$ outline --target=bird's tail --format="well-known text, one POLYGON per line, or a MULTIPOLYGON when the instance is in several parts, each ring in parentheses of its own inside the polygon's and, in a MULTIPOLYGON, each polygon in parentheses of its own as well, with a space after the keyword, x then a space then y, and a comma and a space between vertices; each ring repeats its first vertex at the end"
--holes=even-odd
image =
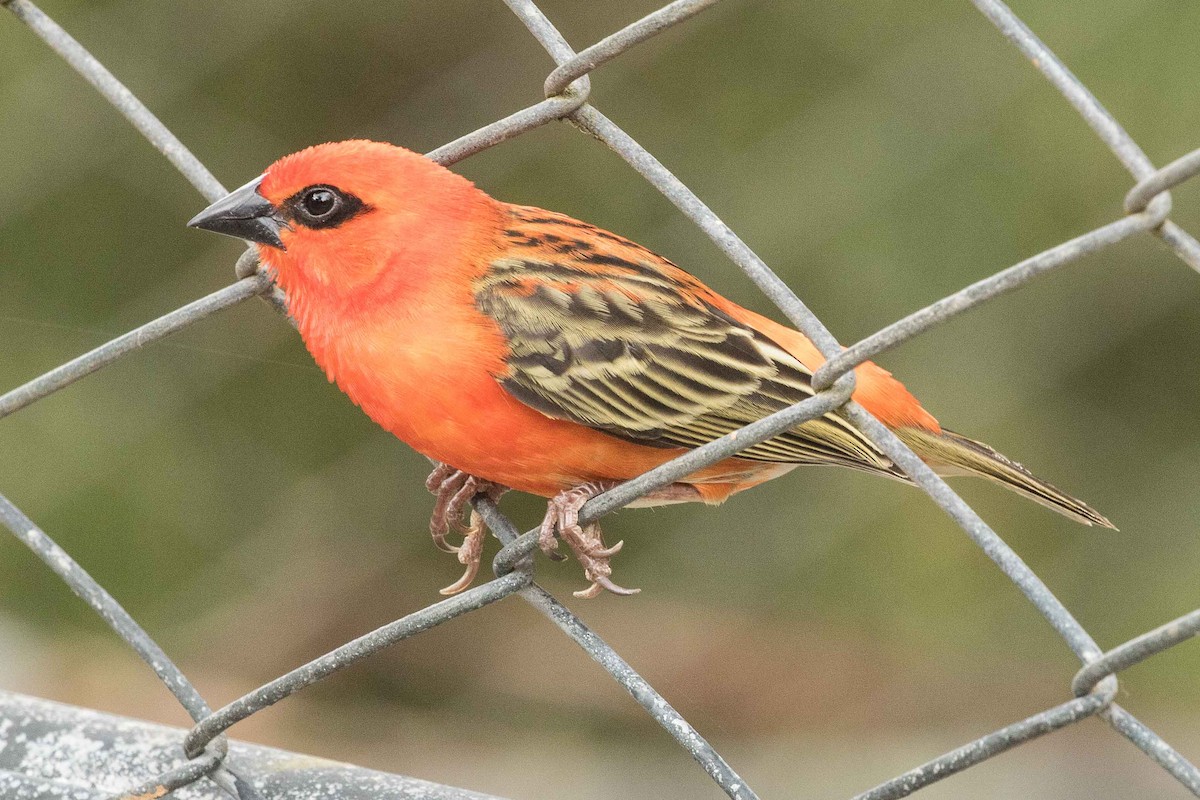
POLYGON ((984 477, 1080 523, 1116 529, 1109 520, 1084 503, 1035 476, 1020 464, 1011 460, 987 445, 944 429, 940 433, 909 427, 896 430, 898 436, 942 475, 972 475, 984 477))

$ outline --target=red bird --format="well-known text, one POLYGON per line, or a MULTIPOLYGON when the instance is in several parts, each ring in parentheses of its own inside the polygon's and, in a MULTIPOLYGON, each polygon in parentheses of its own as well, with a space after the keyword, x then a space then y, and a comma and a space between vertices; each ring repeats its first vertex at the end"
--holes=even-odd
MULTIPOLYGON (((261 260, 287 295, 289 311, 313 357, 335 383, 379 425, 440 464, 426 483, 438 498, 430 527, 438 546, 457 553, 467 572, 443 593, 459 592, 471 583, 479 566, 485 528, 477 517, 462 523, 468 500, 484 491, 494 497, 510 488, 551 498, 541 530, 541 549, 555 557, 558 537, 568 543, 592 584, 581 596, 628 591, 611 582, 609 559, 621 546, 605 547, 597 524, 579 526, 577 512, 593 496, 691 449, 813 395, 810 378, 825 359, 804 335, 734 304, 659 255, 625 238, 559 213, 497 201, 465 179, 416 153, 389 144, 349 140, 316 146, 279 159, 260 177, 204 210, 188 224, 256 242, 261 260), (466 536, 460 548, 444 542, 452 524, 466 536)), ((871 362, 858 366, 855 398, 941 474, 984 476, 1084 524, 1113 527, 1107 519, 984 444, 945 430, 891 374, 871 362)), ((829 414, 794 428, 651 494, 635 505, 698 501, 713 504, 801 465, 834 464, 905 481, 907 477, 857 429, 829 414)))

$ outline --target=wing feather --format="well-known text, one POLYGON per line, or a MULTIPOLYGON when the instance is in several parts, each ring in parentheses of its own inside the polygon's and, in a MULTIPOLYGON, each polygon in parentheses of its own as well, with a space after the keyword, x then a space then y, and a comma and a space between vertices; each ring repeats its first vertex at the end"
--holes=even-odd
MULTIPOLYGON (((713 305, 705 287, 667 261, 633 243, 570 218, 535 209, 513 207, 506 256, 496 260, 474 284, 476 305, 499 325, 508 342, 507 372, 496 377, 513 396, 550 417, 571 420, 638 443, 670 447, 696 447, 813 395, 810 370, 777 343, 713 305)), ((827 414, 741 452, 742 458, 779 463, 829 463, 897 475, 892 463, 844 419, 827 414)))

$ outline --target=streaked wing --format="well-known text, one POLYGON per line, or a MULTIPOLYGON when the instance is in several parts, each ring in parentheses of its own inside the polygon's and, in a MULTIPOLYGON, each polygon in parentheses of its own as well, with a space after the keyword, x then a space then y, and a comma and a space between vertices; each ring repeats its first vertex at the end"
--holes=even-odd
MULTIPOLYGON (((706 287, 661 257, 627 240, 565 216, 527 207, 513 207, 506 251, 473 286, 478 307, 497 322, 509 342, 508 373, 497 377, 509 393, 550 417, 574 421, 638 443, 668 447, 696 447, 813 395, 810 370, 774 342, 713 305, 706 287)), ((831 415, 811 421, 741 452, 740 457, 767 462, 841 465, 896 475, 891 462, 849 424, 831 415)))

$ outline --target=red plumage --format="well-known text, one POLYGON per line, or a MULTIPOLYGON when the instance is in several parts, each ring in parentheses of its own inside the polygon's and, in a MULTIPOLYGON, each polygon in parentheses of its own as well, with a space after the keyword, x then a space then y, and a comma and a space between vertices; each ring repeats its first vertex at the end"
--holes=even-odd
MULTIPOLYGON (((376 422, 423 454, 452 467, 435 474, 440 498, 433 529, 439 543, 474 492, 508 487, 553 498, 542 545, 552 551, 556 534, 568 540, 594 583, 588 594, 609 587, 608 556, 596 527, 575 525, 571 514, 598 491, 644 472, 702 443, 813 394, 807 382, 824 360, 806 336, 725 299, 670 262, 633 242, 565 215, 497 201, 463 178, 411 151, 380 143, 352 141, 317 146, 283 158, 266 171, 251 197, 260 223, 272 225, 278 239, 236 233, 244 218, 203 214, 193 223, 260 241, 260 260, 273 272, 309 350, 331 379, 376 422)), ((1087 524, 1110 525, 1103 517, 981 444, 944 431, 900 382, 874 363, 858 366, 855 399, 946 473, 982 474, 1087 524)), ((717 501, 804 464, 836 464, 905 479, 867 439, 841 419, 831 416, 807 423, 647 497, 645 502, 717 501)), ((483 527, 473 519, 461 557, 469 571, 454 589, 465 587, 477 567, 483 527)))

